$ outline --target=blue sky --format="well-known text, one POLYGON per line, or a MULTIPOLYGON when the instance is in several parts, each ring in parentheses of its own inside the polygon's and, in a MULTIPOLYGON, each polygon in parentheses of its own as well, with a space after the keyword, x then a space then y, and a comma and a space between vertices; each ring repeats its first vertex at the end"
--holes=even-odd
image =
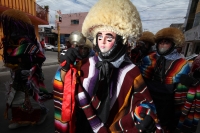
MULTIPOLYGON (((175 23, 184 23, 188 7, 189 1, 190 0, 131 0, 132 2, 137 8, 140 14, 144 30, 148 30, 154 33, 155 33, 159 30, 166 27, 169 27, 170 24, 175 23)), ((50 14, 49 19, 50 17, 50 25, 54 25, 55 19, 55 11, 57 10, 61 10, 62 14, 74 13, 81 12, 88 12, 93 5, 98 1, 96 0, 36 0, 36 1, 40 6, 49 5, 50 14)))

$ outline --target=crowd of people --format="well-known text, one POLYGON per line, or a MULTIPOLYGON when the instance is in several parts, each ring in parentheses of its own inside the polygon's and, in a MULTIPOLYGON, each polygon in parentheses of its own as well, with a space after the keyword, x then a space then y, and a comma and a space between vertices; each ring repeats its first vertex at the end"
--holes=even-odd
MULTIPOLYGON (((200 54, 194 61, 191 67, 188 62, 181 53, 182 48, 184 44, 184 35, 179 29, 170 27, 161 29, 155 34, 149 31, 142 32, 142 25, 139 13, 136 8, 130 0, 99 0, 89 11, 82 25, 82 32, 76 31, 71 33, 67 42, 67 49, 60 52, 59 66, 53 79, 53 92, 55 113, 54 117, 55 133, 111 133, 120 132, 135 133, 139 132, 144 133, 149 133, 153 132, 158 133, 195 132, 200 118, 199 96, 200 86, 200 54)), ((4 12, 1 17, 4 34, 3 43, 4 49, 3 53, 5 66, 10 68, 12 80, 8 87, 9 89, 6 113, 10 108, 12 111, 12 118, 9 127, 11 129, 32 124, 39 124, 43 122, 47 114, 48 110, 42 103, 42 94, 51 95, 45 88, 42 68, 42 64, 45 60, 44 54, 40 47, 36 38, 34 29, 29 18, 22 12, 13 9, 4 12), (21 17, 16 17, 19 13, 21 17)))

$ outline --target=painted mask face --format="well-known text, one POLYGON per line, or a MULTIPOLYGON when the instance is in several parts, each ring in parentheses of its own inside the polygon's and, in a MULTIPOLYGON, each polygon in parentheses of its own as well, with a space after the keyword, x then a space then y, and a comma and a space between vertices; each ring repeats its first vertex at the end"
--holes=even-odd
POLYGON ((151 46, 149 42, 145 41, 139 41, 136 43, 136 47, 140 50, 141 50, 142 53, 145 54, 150 50, 151 46))
POLYGON ((88 57, 88 56, 90 52, 89 48, 88 47, 80 46, 79 46, 78 50, 79 48, 79 52, 82 58, 84 58, 88 57))
POLYGON ((164 53, 168 51, 172 46, 172 42, 169 40, 167 39, 163 39, 159 41, 158 44, 158 49, 160 53, 164 53))
POLYGON ((97 33, 98 45, 101 52, 104 53, 108 52, 113 46, 115 42, 116 38, 116 34, 114 32, 102 31, 104 32, 99 32, 97 33))

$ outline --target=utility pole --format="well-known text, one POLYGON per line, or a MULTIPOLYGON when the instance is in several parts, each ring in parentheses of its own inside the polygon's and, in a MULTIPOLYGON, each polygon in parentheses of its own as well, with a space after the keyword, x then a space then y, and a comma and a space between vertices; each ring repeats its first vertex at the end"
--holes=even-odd
POLYGON ((58 61, 59 63, 60 49, 60 28, 59 24, 62 22, 61 11, 59 10, 60 11, 56 11, 56 20, 57 26, 58 38, 57 42, 58 50, 58 61))
POLYGON ((58 61, 59 63, 60 50, 60 30, 59 23, 57 23, 57 27, 58 35, 57 45, 58 47, 58 61))

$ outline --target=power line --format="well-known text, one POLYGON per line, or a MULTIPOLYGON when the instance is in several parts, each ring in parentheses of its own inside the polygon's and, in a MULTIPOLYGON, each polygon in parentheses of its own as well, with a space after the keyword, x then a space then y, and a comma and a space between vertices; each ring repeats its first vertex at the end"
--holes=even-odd
POLYGON ((141 11, 138 12, 141 12, 146 11, 148 9, 161 4, 168 3, 176 0, 170 0, 172 1, 163 2, 150 6, 145 9, 141 11))
MULTIPOLYGON (((158 9, 167 10, 187 10, 187 8, 182 7, 178 7, 164 8, 160 7, 158 8, 154 8, 148 9, 148 11, 151 10, 160 10, 158 9)), ((140 12, 140 11, 139 10, 139 12, 140 12)))
POLYGON ((151 19, 141 20, 144 21, 152 21, 163 20, 176 19, 185 18, 183 17, 174 17, 172 18, 165 18, 155 19, 151 19))
MULTIPOLYGON (((157 9, 159 10, 155 9, 156 10, 152 9, 150 10, 153 11, 170 11, 170 9, 157 9)), ((188 9, 176 9, 176 11, 181 11, 186 10, 188 9)))
POLYGON ((88 5, 81 2, 77 0, 73 0, 71 1, 77 4, 79 4, 85 6, 89 8, 91 8, 91 4, 89 7, 88 5))
MULTIPOLYGON (((183 4, 178 4, 178 6, 182 5, 186 5, 186 3, 181 3, 183 4)), ((148 8, 147 6, 139 6, 141 9, 141 7, 148 8)), ((171 7, 166 7, 169 8, 173 8, 173 6, 169 6, 171 7)), ((161 8, 159 7, 154 7, 157 8, 161 8)), ((176 4, 175 6, 177 6, 176 4)), ((152 6, 153 6, 153 5, 152 4, 152 6)))

